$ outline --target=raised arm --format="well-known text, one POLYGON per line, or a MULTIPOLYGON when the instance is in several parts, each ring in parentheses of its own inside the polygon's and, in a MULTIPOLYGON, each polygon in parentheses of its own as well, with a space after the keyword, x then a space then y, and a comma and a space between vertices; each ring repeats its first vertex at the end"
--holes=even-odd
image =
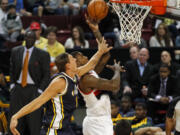
POLYGON ((94 69, 100 59, 102 55, 108 52, 112 49, 112 47, 108 47, 108 44, 107 46, 105 39, 104 41, 104 37, 102 41, 103 42, 99 42, 97 39, 98 45, 98 50, 94 56, 88 61, 88 63, 83 66, 79 67, 77 71, 78 76, 80 77, 89 71, 94 69))
POLYGON ((110 58, 110 56, 111 56, 109 52, 105 54, 104 54, 99 61, 94 70, 95 70, 95 71, 98 75, 104 68, 104 67, 107 63, 110 58))
MULTIPOLYGON (((93 33, 97 40, 101 42, 103 37, 102 38, 102 34, 101 34, 99 29, 98 22, 94 21, 89 17, 86 15, 85 14, 87 24, 88 24, 93 33)), ((108 61, 110 57, 110 52, 108 52, 102 56, 95 68, 95 72, 98 74, 102 71, 105 65, 108 61)))
POLYGON ((18 123, 18 119, 19 119, 24 116, 38 109, 45 103, 53 97, 57 95, 59 93, 63 93, 63 92, 65 89, 66 84, 65 80, 61 78, 56 78, 58 79, 54 79, 45 91, 38 97, 28 104, 21 109, 15 114, 12 116, 10 126, 11 131, 13 134, 14 135, 19 135, 19 133, 16 128, 16 127, 18 123))
POLYGON ((85 16, 87 25, 88 24, 94 35, 98 40, 99 41, 101 42, 103 37, 102 38, 102 34, 101 34, 99 29, 98 22, 97 22, 93 20, 89 17, 86 15, 85 16))
POLYGON ((88 74, 84 76, 83 77, 81 81, 80 82, 80 87, 83 91, 88 92, 88 88, 101 90, 114 91, 119 90, 120 84, 120 67, 119 63, 115 63, 113 67, 115 69, 113 69, 114 71, 114 75, 111 80, 107 80, 102 78, 97 78, 93 76, 88 74))

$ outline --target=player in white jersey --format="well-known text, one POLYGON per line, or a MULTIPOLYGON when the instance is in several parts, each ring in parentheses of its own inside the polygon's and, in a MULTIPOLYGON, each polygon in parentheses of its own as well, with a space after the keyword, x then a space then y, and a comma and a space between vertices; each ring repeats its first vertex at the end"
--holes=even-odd
MULTIPOLYGON (((99 62, 95 69, 89 72, 85 75, 81 77, 79 84, 80 93, 81 93, 83 97, 86 104, 87 110, 86 109, 87 115, 83 122, 83 135, 113 135, 113 126, 111 118, 111 111, 110 100, 109 96, 103 91, 114 91, 119 90, 120 84, 120 71, 121 69, 119 63, 114 62, 114 66, 108 66, 114 71, 114 75, 111 80, 104 79, 99 77, 98 75, 102 70, 109 59, 110 57, 110 53, 106 53, 108 54, 103 55, 99 61, 99 62)), ((102 40, 102 37, 100 32, 99 31, 98 24, 94 22, 93 24, 87 17, 87 22, 92 30, 96 38, 100 41, 102 40)), ((72 55, 76 58, 77 62, 77 66, 80 66, 86 64, 88 60, 88 58, 81 53, 79 52, 74 52, 72 55)))
MULTIPOLYGON (((110 99, 108 95, 101 90, 114 91, 119 90, 120 82, 120 67, 119 63, 114 62, 116 63, 110 68, 114 70, 114 75, 111 80, 107 80, 102 78, 99 78, 98 74, 93 70, 89 72, 80 79, 79 86, 80 93, 81 93, 83 97, 86 104, 87 109, 86 111, 87 115, 84 120, 83 123, 83 135, 113 135, 113 124, 111 118, 111 112, 110 99)), ((84 65, 88 59, 82 53, 78 52, 75 52, 71 54, 77 59, 77 65, 80 66, 84 61, 84 65)), ((105 64, 104 62, 103 57, 102 57, 99 66, 101 66, 105 64), (104 64, 100 64, 101 62, 104 63, 104 64)))

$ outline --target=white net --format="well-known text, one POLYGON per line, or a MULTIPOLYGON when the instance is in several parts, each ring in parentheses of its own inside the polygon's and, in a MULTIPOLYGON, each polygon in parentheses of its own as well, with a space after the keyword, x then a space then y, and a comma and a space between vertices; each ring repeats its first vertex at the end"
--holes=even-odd
POLYGON ((116 3, 112 2, 111 5, 117 14, 119 18, 121 30, 120 35, 120 40, 125 40, 129 42, 133 42, 139 44, 141 43, 141 31, 143 24, 144 19, 145 19, 149 12, 151 8, 150 6, 141 6, 134 4, 128 4, 116 3))

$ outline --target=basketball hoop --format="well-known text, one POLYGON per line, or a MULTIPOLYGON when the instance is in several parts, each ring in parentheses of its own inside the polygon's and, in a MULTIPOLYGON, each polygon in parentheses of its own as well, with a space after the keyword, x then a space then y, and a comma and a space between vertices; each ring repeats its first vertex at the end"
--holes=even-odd
POLYGON ((151 9, 153 9, 153 12, 156 14, 163 14, 166 12, 161 10, 160 11, 157 9, 164 9, 167 3, 167 1, 165 0, 110 0, 111 3, 109 4, 112 6, 119 18, 120 26, 121 27, 120 38, 121 40, 125 40, 129 42, 132 42, 140 44, 141 42, 141 31, 143 24, 144 19, 146 18, 151 9))

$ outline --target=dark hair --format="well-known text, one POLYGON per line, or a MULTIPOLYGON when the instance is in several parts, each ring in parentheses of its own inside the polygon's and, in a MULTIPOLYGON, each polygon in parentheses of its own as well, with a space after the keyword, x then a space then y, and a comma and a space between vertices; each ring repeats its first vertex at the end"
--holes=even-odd
POLYGON ((112 98, 111 103, 112 104, 116 105, 114 106, 119 106, 119 101, 117 100, 113 100, 112 98))
POLYGON ((137 103, 135 107, 142 107, 144 109, 142 110, 147 110, 147 105, 144 103, 137 103))
POLYGON ((165 63, 161 63, 160 68, 159 66, 159 70, 161 68, 167 68, 170 72, 171 70, 169 65, 165 63))
POLYGON ((57 34, 58 29, 56 28, 58 27, 53 26, 49 26, 47 29, 47 36, 50 32, 54 32, 53 33, 57 34))
POLYGON ((69 61, 69 57, 67 56, 70 54, 66 53, 63 53, 59 55, 55 58, 55 63, 57 67, 59 72, 65 72, 66 70, 66 65, 69 61))
POLYGON ((74 51, 70 54, 75 58, 77 57, 77 54, 78 56, 80 52, 78 51, 74 51))
MULTIPOLYGON (((84 33, 83 29, 79 26, 75 26, 72 30, 72 32, 75 27, 78 31, 79 33, 79 39, 80 43, 84 44, 82 45, 85 46, 85 40, 84 33)), ((75 39, 73 35, 73 31, 72 33, 72 37, 73 41, 73 43, 75 39)))
POLYGON ((131 123, 130 125, 129 121, 125 120, 121 120, 119 121, 118 121, 114 129, 115 135, 130 135, 131 133, 131 129, 132 131, 131 127, 131 123))
POLYGON ((161 22, 156 30, 156 37, 160 45, 162 45, 160 40, 160 36, 158 32, 160 26, 164 26, 163 27, 165 31, 165 36, 164 34, 163 38, 165 41, 165 45, 169 47, 170 45, 170 40, 171 42, 170 38, 171 39, 168 28, 166 25, 167 24, 162 23, 161 22))
POLYGON ((16 5, 15 5, 11 3, 9 5, 8 3, 8 8, 7 9, 9 10, 13 8, 16 9, 16 5))
POLYGON ((127 95, 123 95, 122 99, 121 97, 121 102, 124 97, 126 99, 130 102, 132 102, 131 97, 127 95))

